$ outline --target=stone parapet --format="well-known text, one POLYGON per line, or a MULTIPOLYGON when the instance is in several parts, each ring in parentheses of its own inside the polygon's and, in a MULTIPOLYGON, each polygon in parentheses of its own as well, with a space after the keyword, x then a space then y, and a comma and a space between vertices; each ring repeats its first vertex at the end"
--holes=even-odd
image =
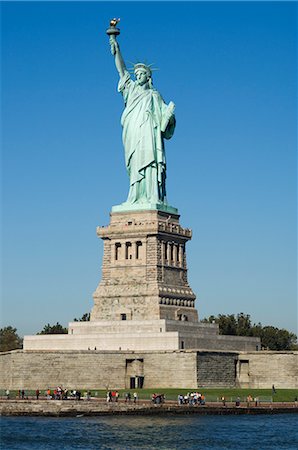
POLYGON ((99 333, 71 335, 50 335, 28 336, 24 339, 24 351, 41 350, 45 351, 70 350, 132 350, 136 351, 147 350, 179 350, 179 336, 178 332, 157 333, 153 331, 149 332, 141 331, 137 333, 126 330, 122 332, 112 333, 99 333))
POLYGON ((178 224, 169 224, 162 222, 152 221, 154 222, 149 222, 139 223, 135 222, 127 224, 121 224, 97 227, 96 231, 98 236, 103 239, 107 238, 111 238, 120 234, 124 232, 127 237, 134 237, 140 234, 154 235, 159 234, 164 234, 170 236, 174 235, 181 238, 186 238, 187 240, 192 238, 192 230, 187 228, 183 228, 178 224))
POLYGON ((69 328, 68 333, 72 335, 94 334, 103 333, 122 333, 126 332, 131 333, 133 332, 138 333, 146 333, 151 332, 155 333, 166 332, 166 321, 161 319, 159 320, 139 320, 130 321, 132 320, 122 321, 104 321, 82 322, 69 322, 69 328))

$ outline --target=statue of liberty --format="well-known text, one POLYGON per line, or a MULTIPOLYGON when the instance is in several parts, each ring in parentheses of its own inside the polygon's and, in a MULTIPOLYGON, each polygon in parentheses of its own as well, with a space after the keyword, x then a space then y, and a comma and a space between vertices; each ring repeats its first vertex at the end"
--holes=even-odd
POLYGON ((156 207, 160 209, 172 209, 167 207, 165 182, 166 178, 166 162, 164 146, 164 139, 170 139, 174 133, 175 125, 174 105, 173 101, 167 105, 157 90, 153 88, 152 77, 152 71, 151 66, 141 62, 135 63, 133 69, 136 80, 132 79, 123 59, 115 36, 121 32, 115 26, 119 20, 113 19, 107 32, 110 36, 111 53, 115 58, 115 64, 120 77, 118 91, 122 94, 125 107, 121 119, 123 130, 122 138, 125 151, 125 162, 130 181, 130 188, 127 200, 122 206, 127 209, 141 207, 141 209, 156 207))

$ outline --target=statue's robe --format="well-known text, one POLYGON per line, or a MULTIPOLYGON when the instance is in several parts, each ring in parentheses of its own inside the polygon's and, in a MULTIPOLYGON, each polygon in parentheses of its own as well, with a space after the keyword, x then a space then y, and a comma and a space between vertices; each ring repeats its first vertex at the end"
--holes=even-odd
POLYGON ((164 145, 164 138, 168 139, 172 137, 175 127, 175 117, 173 113, 169 119, 166 114, 167 106, 160 95, 154 88, 142 89, 136 82, 132 80, 127 70, 122 78, 121 76, 117 90, 122 93, 125 105, 121 120, 123 128, 123 141, 125 152, 125 160, 126 166, 130 180, 130 189, 127 201, 130 203, 166 203, 165 178, 166 180, 166 163, 164 145))

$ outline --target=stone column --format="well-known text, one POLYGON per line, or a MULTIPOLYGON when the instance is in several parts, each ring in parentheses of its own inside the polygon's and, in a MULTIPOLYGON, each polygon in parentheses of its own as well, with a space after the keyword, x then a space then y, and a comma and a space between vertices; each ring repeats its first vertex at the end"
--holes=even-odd
POLYGON ((165 264, 165 241, 161 240, 161 263, 163 267, 165 264))
POLYGON ((179 266, 183 268, 183 259, 184 253, 183 248, 183 244, 179 244, 179 266))

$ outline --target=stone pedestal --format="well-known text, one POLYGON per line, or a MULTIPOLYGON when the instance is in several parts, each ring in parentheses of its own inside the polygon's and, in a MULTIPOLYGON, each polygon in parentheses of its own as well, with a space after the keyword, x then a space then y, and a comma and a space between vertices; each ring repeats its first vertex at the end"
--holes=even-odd
POLYGON ((104 240, 104 250, 102 272, 102 278, 94 294, 94 305, 89 322, 69 322, 68 335, 50 335, 24 336, 24 351, 69 351, 85 350, 105 352, 110 351, 122 352, 127 351, 170 351, 174 352, 195 349, 234 351, 254 350, 260 346, 259 338, 219 335, 218 324, 198 323, 198 314, 195 308, 195 296, 187 281, 186 244, 192 237, 191 230, 182 228, 179 223, 179 215, 157 210, 112 212, 110 223, 107 227, 97 227, 97 235, 104 240))
POLYGON ((97 227, 97 235, 104 240, 104 251, 102 271, 102 279, 94 294, 94 307, 91 314, 91 321, 103 321, 167 319, 181 321, 198 322, 198 314, 195 308, 195 295, 187 282, 186 243, 192 236, 191 230, 181 227, 179 223, 179 215, 156 210, 146 211, 112 212, 110 223, 107 227, 97 227))

